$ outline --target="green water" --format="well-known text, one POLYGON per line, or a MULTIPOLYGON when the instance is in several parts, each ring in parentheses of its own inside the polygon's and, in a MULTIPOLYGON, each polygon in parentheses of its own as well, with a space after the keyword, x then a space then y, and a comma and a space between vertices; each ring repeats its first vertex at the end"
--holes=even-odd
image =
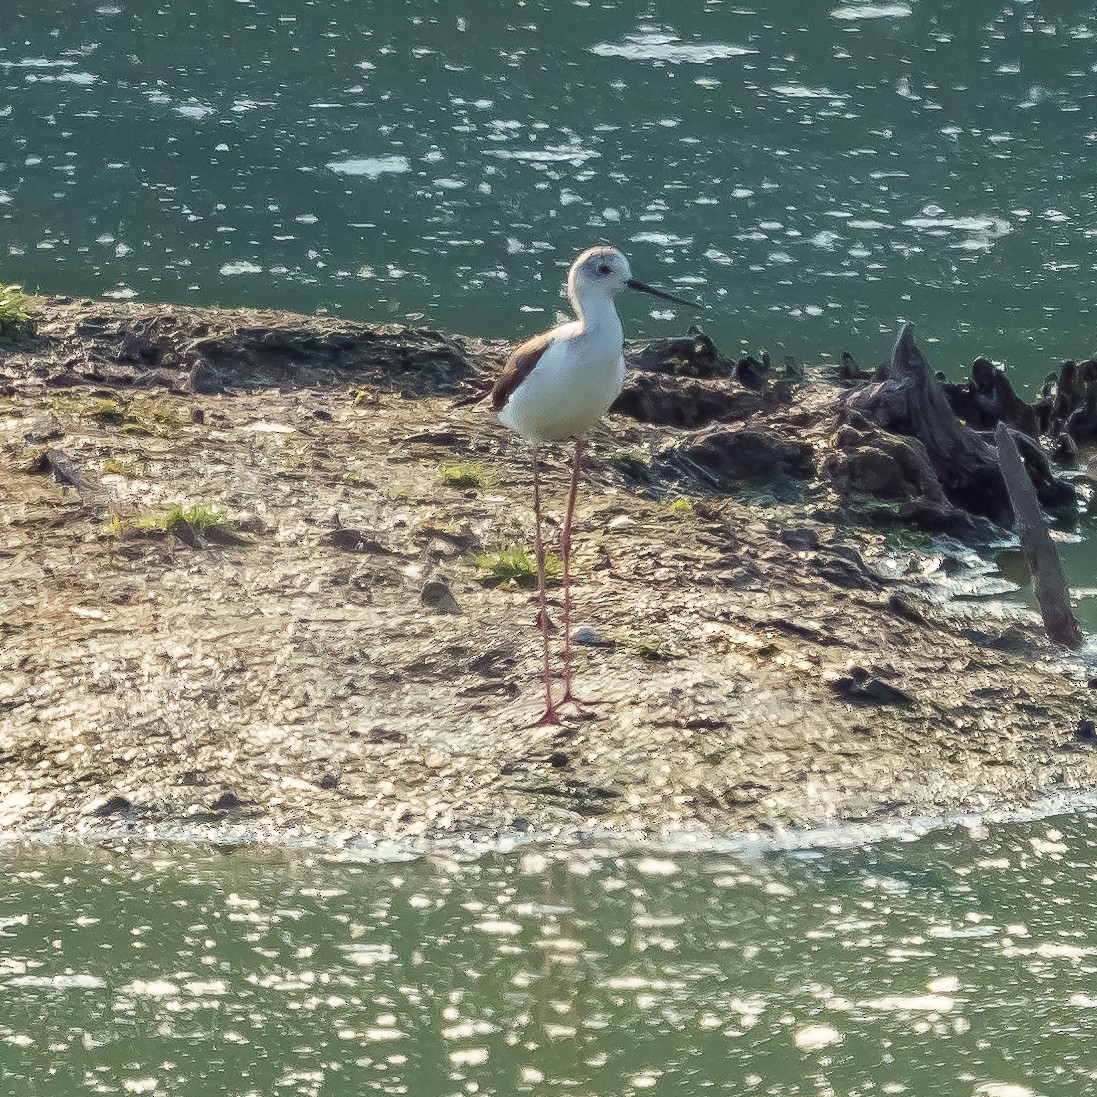
POLYGON ((762 855, 630 853, 597 845, 554 852, 538 848, 472 859, 443 855, 378 865, 303 854, 72 850, 6 850, 0 896, 0 1089, 6 1097, 141 1093, 192 1097, 509 1094, 720 1094, 951 1097, 1072 1097, 1097 1092, 1097 922, 1092 901, 1097 839, 1087 817, 1072 815, 1041 822, 949 830, 854 850, 762 855))
MULTIPOLYGON (((628 249, 638 275, 704 301, 703 322, 728 349, 762 346, 811 358, 848 349, 870 362, 886 353, 899 318, 915 319, 924 338, 938 340, 933 363, 951 370, 985 352, 1034 382, 1058 359, 1093 351, 1097 220, 1097 14, 1091 4, 976 1, 775 3, 582 0, 376 3, 365 0, 238 0, 209 5, 104 1, 41 0, 6 9, 0 29, 0 274, 49 291, 334 310, 365 319, 410 317, 443 328, 487 335, 528 334, 553 321, 564 267, 579 248, 606 238, 628 249)), ((636 337, 679 331, 686 320, 637 301, 626 307, 626 329, 636 337)))

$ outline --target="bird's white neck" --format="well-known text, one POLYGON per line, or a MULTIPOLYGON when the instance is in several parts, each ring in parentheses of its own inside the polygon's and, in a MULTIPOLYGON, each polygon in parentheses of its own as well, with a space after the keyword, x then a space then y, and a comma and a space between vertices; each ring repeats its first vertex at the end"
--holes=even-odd
POLYGON ((612 297, 602 294, 591 294, 586 296, 571 295, 570 301, 583 330, 588 331, 595 328, 615 329, 623 334, 619 317, 612 297))

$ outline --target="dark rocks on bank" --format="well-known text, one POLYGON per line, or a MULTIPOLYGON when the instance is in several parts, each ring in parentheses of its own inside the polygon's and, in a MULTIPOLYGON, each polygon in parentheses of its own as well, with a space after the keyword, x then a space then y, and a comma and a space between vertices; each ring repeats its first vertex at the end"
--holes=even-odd
POLYGON ((816 530, 806 527, 781 530, 778 536, 780 541, 787 547, 798 552, 816 551, 820 545, 820 539, 816 530))
POLYGON ((26 470, 33 474, 51 473, 58 484, 75 488, 84 486, 84 478, 79 467, 71 455, 56 447, 48 447, 35 454, 26 470))
POLYGON ((132 802, 123 796, 116 794, 109 796, 102 797, 90 803, 85 810, 85 814, 97 818, 104 818, 117 815, 127 815, 133 811, 134 807, 132 802))
POLYGON ((833 585, 852 590, 879 590, 883 585, 879 577, 871 572, 858 552, 846 546, 832 545, 812 561, 812 568, 821 577, 833 585))
POLYGON ((1052 461, 1061 466, 1071 468, 1078 467, 1078 445, 1069 434, 1061 434, 1053 443, 1050 456, 1052 461))
POLYGON ((763 393, 747 391, 728 381, 709 381, 636 370, 628 374, 623 388, 610 410, 654 425, 684 428, 698 428, 716 421, 737 422, 771 410, 791 400, 791 388, 787 381, 768 387, 763 393))
POLYGON ((701 430, 662 450, 656 457, 656 464, 693 479, 711 490, 729 490, 744 482, 768 481, 777 478, 807 479, 814 474, 812 448, 808 443, 787 439, 773 431, 720 425, 701 430))
POLYGON ((220 375, 206 359, 199 359, 191 369, 185 384, 186 391, 197 394, 219 394, 224 392, 225 386, 220 375))
POLYGON ((460 614, 462 611, 450 587, 444 580, 438 579, 427 580, 422 588, 420 596, 422 603, 439 613, 448 614, 460 614))
POLYGON ((70 388, 75 387, 81 384, 83 380, 70 366, 66 366, 66 368, 60 372, 47 377, 44 384, 49 387, 64 388, 70 388))
POLYGON ((349 552, 379 555, 392 555, 394 551, 369 532, 341 526, 328 533, 327 540, 332 546, 349 552))
POLYGON ((304 377, 311 383, 317 371, 335 371, 340 375, 358 374, 363 382, 372 379, 398 382, 410 396, 457 391, 457 383, 472 376, 473 368, 456 346, 437 332, 385 326, 347 325, 342 331, 331 321, 324 322, 324 330, 317 331, 318 321, 312 326, 269 326, 239 329, 201 339, 191 346, 224 373, 245 383, 269 382, 297 384, 304 377))
POLYGON ((914 704, 914 698, 904 691, 877 679, 860 675, 837 678, 830 686, 837 696, 852 704, 861 705, 884 705, 906 707, 914 704))
POLYGON ((886 431, 918 439, 944 493, 953 505, 1001 524, 1009 521, 1010 512, 1008 500, 993 448, 972 430, 961 423, 952 410, 939 382, 914 340, 912 324, 905 324, 895 345, 889 379, 842 395, 842 412, 847 422, 855 413, 886 431))
POLYGON ((735 373, 735 363, 721 356, 712 340, 702 332, 693 329, 684 337, 655 341, 644 346, 628 357, 628 366, 635 370, 673 375, 679 377, 714 379, 728 379, 735 373))

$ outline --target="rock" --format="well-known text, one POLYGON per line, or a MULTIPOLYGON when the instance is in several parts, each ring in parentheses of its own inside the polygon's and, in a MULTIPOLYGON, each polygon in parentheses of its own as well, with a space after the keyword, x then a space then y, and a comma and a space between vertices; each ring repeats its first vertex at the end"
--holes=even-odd
POLYGON ((788 547, 798 552, 818 550, 820 543, 819 535, 814 529, 808 528, 782 530, 779 534, 779 540, 788 547))
POLYGON ((283 383, 296 381, 304 371, 312 381, 319 371, 355 372, 359 382, 398 382, 400 390, 412 395, 457 391, 459 383, 473 375, 473 368, 454 342, 434 331, 385 325, 371 327, 333 319, 309 319, 282 313, 272 325, 264 314, 256 314, 253 326, 242 325, 194 341, 191 350, 202 355, 235 383, 283 383))
POLYGON ((216 394, 223 393, 225 389, 224 383, 220 375, 209 362, 204 359, 199 359, 192 368, 185 383, 186 391, 197 394, 216 394))
POLYGON ((783 477, 805 480, 813 475, 812 447, 806 443, 787 439, 770 430, 723 426, 719 425, 696 432, 656 454, 655 463, 692 478, 706 487, 719 491, 729 490, 743 481, 765 481, 783 477))
POLYGON ((904 502, 917 502, 935 507, 950 508, 923 444, 918 440, 871 428, 860 430, 850 426, 842 426, 832 441, 838 454, 828 457, 823 466, 839 493, 846 496, 858 493, 876 498, 904 502))
POLYGON ((330 544, 345 551, 381 555, 393 555, 392 550, 381 542, 374 536, 366 532, 346 527, 339 527, 328 534, 328 540, 330 544))
POLYGON ((914 704, 914 698, 902 690, 874 678, 861 679, 855 675, 839 678, 830 684, 835 694, 850 703, 861 705, 886 705, 906 707, 914 704))
POLYGON ((861 590, 879 590, 882 585, 879 577, 870 571, 857 551, 847 546, 830 546, 825 555, 812 560, 812 567, 819 576, 832 584, 846 589, 861 590))
POLYGON ((701 331, 694 329, 689 336, 651 342, 627 357, 627 365, 633 369, 672 375, 678 377, 705 378, 730 378, 735 370, 735 363, 720 356, 713 341, 701 331))
POLYGON ((1075 731, 1075 738, 1081 742, 1092 743, 1097 743, 1097 724, 1092 719, 1086 718, 1080 718, 1075 731))
POLYGON ((117 794, 107 797, 102 797, 91 802, 85 809, 85 814, 94 817, 103 818, 115 815, 124 815, 132 812, 134 805, 126 797, 117 794))
POLYGON ((81 379, 79 375, 72 370, 71 366, 68 366, 59 373, 50 376, 45 379, 45 385, 50 387, 67 388, 71 388, 81 384, 81 379))
POLYGON ((79 467, 70 455, 57 447, 48 447, 36 454, 28 466, 27 471, 33 474, 51 473, 59 484, 76 488, 84 487, 84 479, 79 467))
POLYGON ((1038 441, 1019 431, 1010 430, 1010 434, 1020 452, 1041 506, 1054 510, 1071 507, 1077 502, 1074 488, 1067 482, 1056 477, 1047 454, 1038 441))
POLYGON ((210 810, 217 811, 232 810, 240 807, 244 804, 232 791, 224 791, 210 806, 210 810))
POLYGON ((677 378, 662 374, 634 371, 627 374, 624 387, 609 411, 655 425, 685 428, 698 428, 718 420, 729 422, 740 421, 775 407, 791 398, 787 383, 764 393, 748 392, 730 382, 677 378))
POLYGON ((422 588, 420 596, 422 603, 440 613, 447 614, 460 614, 462 611, 450 587, 443 579, 431 579, 426 582, 422 588))
POLYGON ((40 420, 32 425, 31 429, 24 433, 24 439, 30 444, 40 444, 58 440, 65 437, 66 431, 57 421, 47 420, 40 420))
POLYGON ((614 642, 589 625, 575 625, 571 631, 571 639, 574 644, 598 647, 615 647, 614 642))
MULTIPOLYGON (((136 374, 132 383, 135 388, 148 388, 161 387, 170 389, 174 388, 175 380, 172 376, 159 370, 154 370, 149 372, 136 374)), ((185 391, 201 391, 188 389, 185 391)))
POLYGON ((916 606, 907 598, 897 593, 893 593, 888 597, 887 606, 890 611, 907 621, 924 626, 929 624, 928 620, 916 606))

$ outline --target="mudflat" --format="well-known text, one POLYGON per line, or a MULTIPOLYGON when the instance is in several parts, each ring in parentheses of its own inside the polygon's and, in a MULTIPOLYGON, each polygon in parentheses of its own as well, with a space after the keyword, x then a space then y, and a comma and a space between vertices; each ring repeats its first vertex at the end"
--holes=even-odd
MULTIPOLYGON (((881 499, 849 486, 850 453, 884 452, 878 436, 839 423, 846 385, 821 368, 755 377, 750 367, 695 369, 689 350, 630 348, 630 381, 618 410, 593 437, 578 509, 575 553, 578 689, 597 703, 592 717, 555 728, 529 726, 541 710, 536 595, 525 566, 531 522, 529 456, 482 405, 457 405, 489 384, 507 348, 482 340, 291 314, 44 298, 35 330, 0 347, 0 827, 22 833, 246 833, 256 838, 469 835, 608 827, 644 834, 693 825, 724 832, 1024 803, 1049 790, 1097 787, 1087 664, 1048 643, 1035 615, 946 598, 925 574, 948 572, 951 545, 916 553, 956 510, 931 487, 913 502, 883 483, 881 499)), ((550 502, 558 518, 568 477, 566 446, 548 452, 550 502)))

